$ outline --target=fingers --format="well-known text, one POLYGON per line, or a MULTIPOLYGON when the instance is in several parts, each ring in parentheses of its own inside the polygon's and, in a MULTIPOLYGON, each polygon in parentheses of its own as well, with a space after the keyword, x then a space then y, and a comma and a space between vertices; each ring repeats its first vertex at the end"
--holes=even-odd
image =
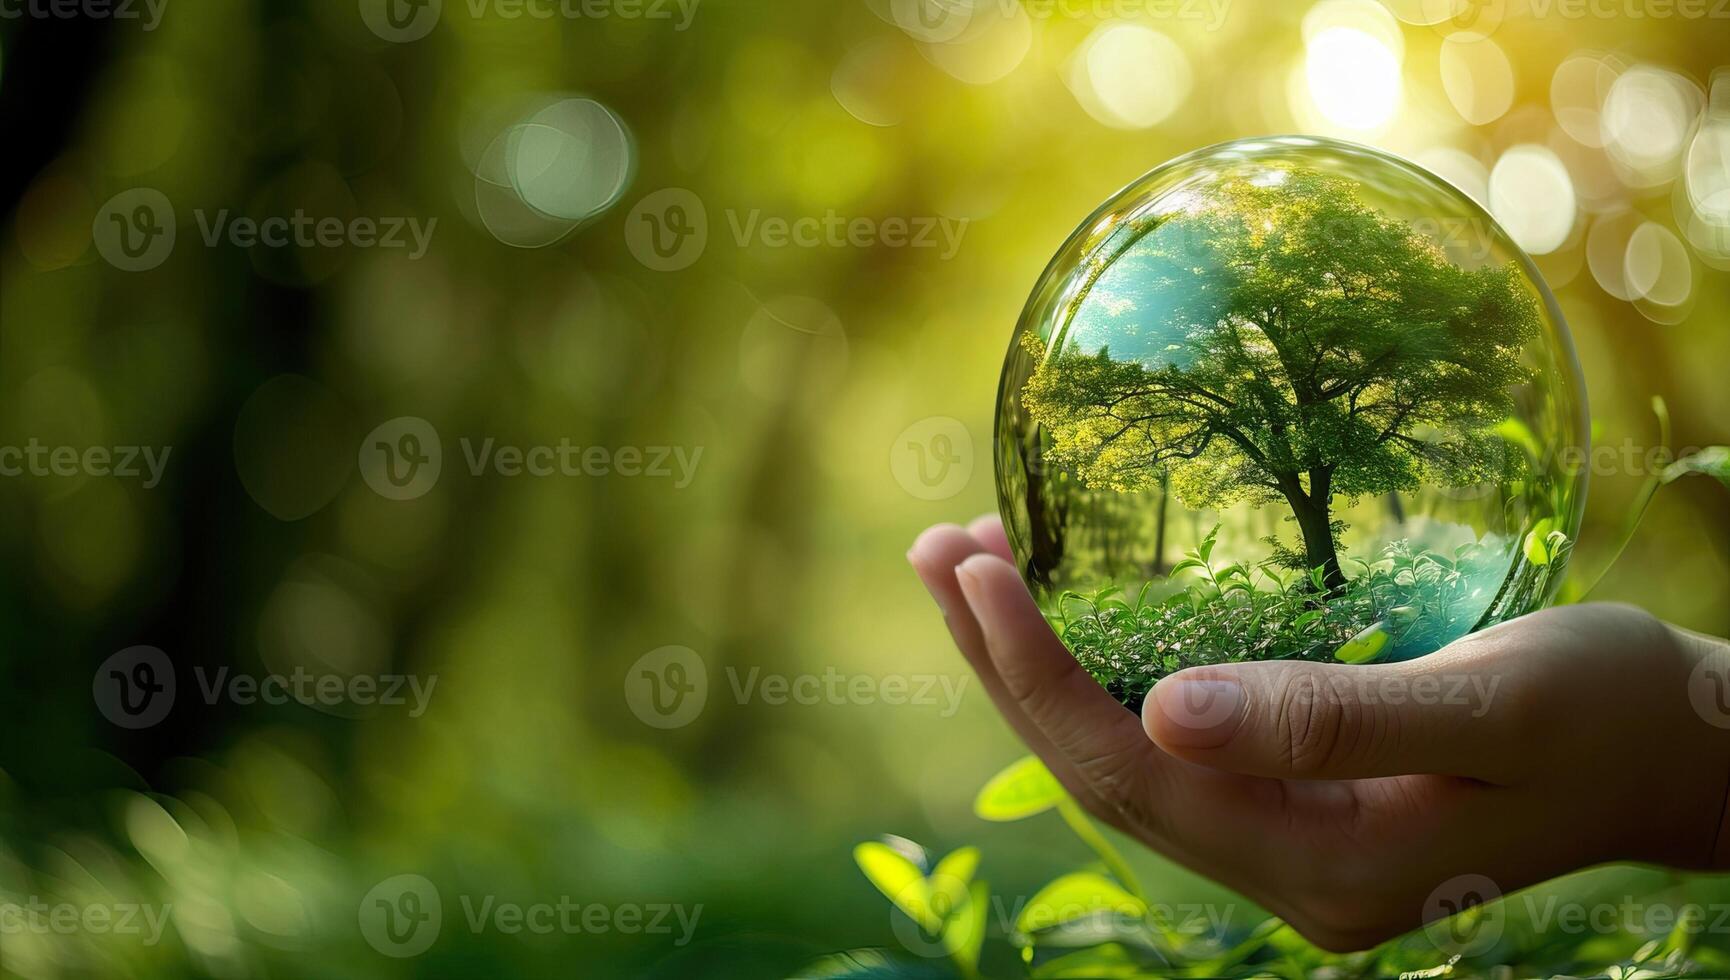
POLYGON ((1305 780, 1339 780, 1410 774, 1452 775, 1494 782, 1512 781, 1522 770, 1525 687, 1520 675, 1474 649, 1452 657, 1444 653, 1409 663, 1379 666, 1282 662, 1243 663, 1190 668, 1158 681, 1144 706, 1143 723, 1149 736, 1170 754, 1208 766, 1254 775, 1305 780))
POLYGON ((955 524, 934 526, 920 535, 907 557, 941 610, 956 645, 975 672, 1000 713, 1028 748, 1040 757, 1071 794, 1091 809, 1103 805, 1066 757, 1020 709, 1015 698, 1008 692, 986 649, 984 637, 978 621, 963 594, 957 575, 957 567, 970 557, 986 553, 984 545, 955 524))
POLYGON ((1094 779, 1114 784, 1128 777, 1131 770, 1149 766, 1149 746, 1135 719, 1076 662, 1052 631, 1013 566, 992 554, 977 554, 966 559, 956 570, 960 586, 982 629, 985 647, 1006 691, 1017 707, 1057 748, 1094 779))
POLYGON ((987 514, 976 519, 968 525, 967 532, 973 538, 988 552, 1014 565, 1015 561, 1000 516, 993 514, 987 514))
MULTIPOLYGON (((1096 815, 1200 872, 1248 884, 1249 869, 1265 864, 1285 822, 1280 804, 1285 795, 1276 783, 1181 762, 1166 755, 1148 741, 1134 715, 1125 710, 1078 665, 1052 633, 1014 569, 958 527, 935 527, 922 535, 909 557, 944 611, 956 641, 1006 720, 1076 800, 1096 815)), ((989 538, 993 527, 975 522, 989 538)))

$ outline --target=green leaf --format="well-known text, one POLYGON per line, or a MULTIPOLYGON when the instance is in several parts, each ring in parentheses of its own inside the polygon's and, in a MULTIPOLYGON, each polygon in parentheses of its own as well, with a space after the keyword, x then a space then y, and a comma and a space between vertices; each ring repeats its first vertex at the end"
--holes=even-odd
POLYGON ((1695 454, 1683 458, 1667 467, 1662 476, 1663 482, 1667 484, 1690 474, 1701 474, 1713 477, 1730 489, 1730 447, 1718 446, 1705 449, 1695 454))
POLYGON ((1317 609, 1308 611, 1301 614, 1293 620, 1293 626, 1300 630, 1305 628, 1320 619, 1325 615, 1325 610, 1321 610, 1317 609))
POLYGON ((1198 547, 1198 553, 1204 562, 1209 560, 1214 549, 1221 525, 1215 524, 1198 547))
POLYGON ((1201 560, 1197 558, 1186 558, 1173 565, 1167 576, 1175 576, 1184 571, 1192 569, 1205 568, 1205 563, 1201 560))
POLYGON ((980 853, 977 847, 965 846, 950 853, 940 860, 932 871, 932 878, 952 878, 959 881, 964 886, 971 882, 980 861, 980 853))
POLYGON ((962 904, 947 920, 943 930, 942 939, 945 947, 967 975, 975 975, 986 932, 989 903, 989 890, 986 882, 980 881, 973 884, 962 904))
POLYGON ((1076 872, 1058 878, 1039 891, 1017 917, 1015 929, 1022 933, 1032 933, 1102 912, 1125 918, 1141 918, 1147 914, 1147 906, 1110 879, 1093 872, 1076 872))
POLYGON ((855 861, 868 880, 895 905, 922 927, 936 933, 943 924, 932 908, 930 887, 920 869, 903 854, 892 847, 879 841, 870 841, 858 844, 854 850, 855 861))
POLYGON ((1037 757, 1028 756, 1010 765, 989 780, 977 796, 974 807, 976 815, 983 819, 999 822, 1019 820, 1048 810, 1066 797, 1065 791, 1037 757))
POLYGON ((1359 632, 1339 648, 1335 653, 1335 658, 1342 663, 1359 664, 1371 662, 1385 652, 1390 640, 1385 623, 1377 622, 1359 632))
POLYGON ((966 905, 968 898, 968 889, 980 860, 980 852, 976 847, 966 846, 952 852, 940 861, 927 879, 933 912, 939 919, 946 919, 956 911, 966 905))
POLYGON ((1549 565, 1560 553, 1560 546, 1567 541, 1567 535, 1555 529, 1555 521, 1551 518, 1543 518, 1538 521, 1524 539, 1523 550, 1526 557, 1532 564, 1540 567, 1549 565))

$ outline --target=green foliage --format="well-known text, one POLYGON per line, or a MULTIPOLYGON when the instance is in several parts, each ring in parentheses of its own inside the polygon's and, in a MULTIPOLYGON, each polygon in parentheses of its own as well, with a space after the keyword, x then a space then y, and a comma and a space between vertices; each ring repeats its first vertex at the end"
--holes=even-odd
MULTIPOLYGON (((1470 601, 1487 580, 1498 580, 1503 554, 1479 544, 1462 546, 1451 555, 1413 549, 1406 541, 1389 545, 1373 561, 1347 560, 1358 571, 1339 592, 1319 602, 1315 591, 1323 585, 1320 568, 1294 575, 1267 563, 1254 571, 1237 562, 1218 566, 1211 561, 1217 526, 1197 549, 1171 568, 1172 579, 1189 572, 1187 586, 1165 598, 1152 599, 1153 583, 1143 586, 1133 600, 1126 600, 1117 585, 1089 593, 1065 591, 1047 612, 1047 620, 1087 671, 1134 710, 1155 682, 1177 670, 1212 663, 1267 660, 1367 662, 1394 655, 1404 658, 1430 652, 1472 629, 1484 603, 1470 601)), ((1550 554, 1560 556, 1570 544, 1556 531, 1543 536, 1550 554)))
POLYGON ((1423 485, 1464 486, 1504 478, 1509 456, 1497 427, 1513 413, 1512 390, 1531 377, 1520 352, 1539 330, 1539 308, 1513 265, 1464 270, 1412 227, 1359 202, 1351 181, 1299 170, 1271 187, 1243 180, 1227 184, 1216 198, 1148 224, 1114 261, 1111 276, 1128 278, 1135 296, 1105 342, 1067 330, 1046 350, 1038 337, 1023 338, 1041 362, 1020 393, 1024 408, 1053 438, 1047 460, 1074 471, 1088 487, 1135 493, 1169 481, 1173 493, 1191 509, 1282 500, 1290 504, 1305 536, 1307 567, 1324 565, 1329 586, 1341 584, 1327 517, 1333 498, 1418 490, 1423 485))
POLYGON ((975 814, 984 819, 998 822, 1019 820, 1057 806, 1066 796, 1061 786, 1037 758, 1028 757, 998 773, 982 788, 975 801, 975 814))
MULTIPOLYGON (((984 882, 970 879, 980 857, 976 848, 960 848, 938 864, 930 879, 940 879, 944 863, 962 854, 957 870, 971 880, 964 897, 927 931, 930 936, 965 935, 966 941, 912 942, 906 950, 860 949, 829 955, 794 975, 794 980, 875 980, 991 977, 1036 980, 1179 977, 1358 977, 1455 978, 1574 975, 1636 980, 1722 976, 1730 960, 1721 951, 1695 943, 1703 923, 1680 919, 1668 935, 1652 938, 1634 932, 1593 934, 1587 942, 1532 942, 1518 949, 1505 940, 1469 961, 1442 950, 1421 931, 1358 954, 1329 954, 1313 948, 1275 917, 1240 923, 1229 915, 1173 915, 1174 909, 1146 899, 1120 857, 1036 758, 1027 756, 993 777, 978 796, 977 810, 985 819, 1004 820, 1056 809, 1084 844, 1095 851, 1104 870, 1084 867, 1058 875, 1021 904, 1007 896, 993 896, 984 882), (1587 968, 1584 963, 1618 960, 1607 968, 1587 968), (984 955, 987 946, 1012 955, 984 955)), ((905 890, 924 875, 902 849, 924 855, 919 846, 893 837, 894 845, 870 841, 860 849, 893 868, 894 887, 905 890)), ((867 870, 868 878, 882 889, 881 870, 867 870)))
POLYGON ((921 945, 948 956, 962 976, 975 976, 985 932, 987 884, 973 879, 981 856, 976 848, 966 846, 948 854, 926 873, 925 865, 928 861, 923 848, 899 837, 861 843, 854 850, 855 861, 864 875, 904 915, 927 941, 921 945))

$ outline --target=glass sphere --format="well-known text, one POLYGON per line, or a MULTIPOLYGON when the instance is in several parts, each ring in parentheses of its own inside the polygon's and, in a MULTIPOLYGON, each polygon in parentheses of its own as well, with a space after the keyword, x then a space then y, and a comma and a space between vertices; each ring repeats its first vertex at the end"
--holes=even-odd
POLYGON ((1053 628, 1084 668, 1133 710, 1162 676, 1199 664, 1274 659, 1383 664, 1425 655, 1477 629, 1539 609, 1553 598, 1579 526, 1589 434, 1583 387, 1563 316, 1532 262, 1484 209, 1455 187, 1412 163, 1368 147, 1318 137, 1244 139, 1196 151, 1156 169, 1117 194, 1082 224, 1045 270, 1015 330, 1001 378, 994 436, 999 504, 1018 567, 1053 628))

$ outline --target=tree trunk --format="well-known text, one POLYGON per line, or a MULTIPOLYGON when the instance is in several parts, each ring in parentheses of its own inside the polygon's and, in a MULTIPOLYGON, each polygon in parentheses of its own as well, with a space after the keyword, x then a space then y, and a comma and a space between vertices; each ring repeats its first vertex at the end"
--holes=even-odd
POLYGON ((1331 525, 1331 474, 1311 473, 1311 492, 1306 493, 1296 476, 1281 476, 1279 483, 1302 533, 1308 569, 1322 569, 1323 582, 1329 595, 1338 594, 1347 583, 1338 558, 1331 525))
POLYGON ((1154 563, 1153 574, 1163 576, 1167 567, 1165 556, 1167 532, 1167 522, 1169 507, 1170 481, 1169 473, 1162 473, 1161 477, 1159 505, 1156 520, 1156 532, 1154 550, 1154 563))
POLYGON ((1024 503, 1029 519, 1029 553, 1024 571, 1031 583, 1042 585, 1049 584, 1049 577, 1062 561, 1064 546, 1062 530, 1066 513, 1067 497, 1059 498, 1060 490, 1049 485, 1041 443, 1035 433, 1027 446, 1026 483, 1024 489, 1024 503))

